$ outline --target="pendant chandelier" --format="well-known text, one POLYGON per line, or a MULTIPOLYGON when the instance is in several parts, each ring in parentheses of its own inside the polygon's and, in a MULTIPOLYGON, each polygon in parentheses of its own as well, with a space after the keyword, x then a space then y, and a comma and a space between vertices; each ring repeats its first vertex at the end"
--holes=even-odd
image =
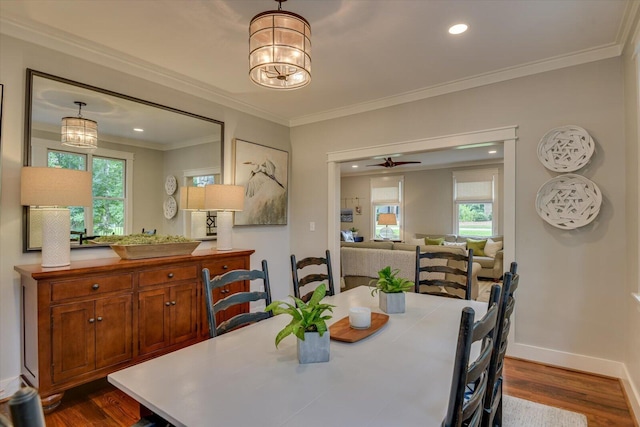
POLYGON ((66 117, 62 118, 62 123, 61 140, 63 145, 81 148, 91 149, 97 147, 97 129, 98 125, 96 121, 83 118, 81 114, 81 108, 87 104, 78 100, 73 103, 79 106, 78 117, 66 117))
POLYGON ((250 35, 250 50, 249 59, 251 80, 261 86, 278 89, 295 89, 303 87, 311 82, 311 44, 310 39, 311 35, 310 24, 305 18, 294 13, 281 10, 282 2, 287 0, 274 0, 279 3, 278 10, 267 11, 254 16, 250 23, 249 31, 250 35))

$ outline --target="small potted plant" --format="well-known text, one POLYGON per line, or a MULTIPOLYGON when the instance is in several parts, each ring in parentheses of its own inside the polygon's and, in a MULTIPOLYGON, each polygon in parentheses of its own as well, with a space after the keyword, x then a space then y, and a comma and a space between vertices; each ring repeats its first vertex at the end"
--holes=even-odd
POLYGON ((296 306, 284 301, 274 301, 266 307, 264 311, 273 311, 273 315, 286 314, 292 315, 291 322, 278 333, 275 339, 276 348, 285 337, 292 334, 297 337, 297 352, 299 363, 316 363, 329 361, 329 342, 330 334, 325 321, 333 316, 324 314, 326 311, 331 312, 334 306, 329 304, 324 304, 320 302, 326 294, 326 286, 323 282, 315 290, 307 304, 300 299, 293 297, 296 306))
POLYGON ((405 292, 414 287, 414 283, 406 279, 398 277, 399 269, 392 270, 390 265, 378 271, 379 279, 372 279, 371 284, 376 287, 371 291, 372 297, 377 291, 379 294, 379 307, 385 312, 389 314, 405 312, 405 292))
POLYGON ((354 227, 351 227, 350 230, 351 231, 354 238, 358 236, 358 229, 354 227))

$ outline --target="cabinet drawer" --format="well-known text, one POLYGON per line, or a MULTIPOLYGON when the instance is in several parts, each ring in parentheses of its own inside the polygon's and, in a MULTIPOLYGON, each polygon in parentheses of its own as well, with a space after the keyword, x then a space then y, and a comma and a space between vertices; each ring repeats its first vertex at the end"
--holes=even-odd
POLYGON ((133 281, 131 273, 124 273, 108 276, 92 276, 80 279, 55 282, 51 282, 51 293, 53 302, 72 298, 90 296, 101 294, 109 292, 131 290, 133 281))
POLYGON ((192 265, 171 267, 154 270, 149 270, 141 272, 139 276, 139 286, 148 286, 194 279, 198 277, 198 272, 196 264, 192 265))
POLYGON ((216 261, 207 262, 203 263, 203 268, 208 268, 210 272, 212 278, 218 275, 220 275, 232 270, 245 269, 245 263, 244 259, 240 258, 233 258, 231 259, 216 261))

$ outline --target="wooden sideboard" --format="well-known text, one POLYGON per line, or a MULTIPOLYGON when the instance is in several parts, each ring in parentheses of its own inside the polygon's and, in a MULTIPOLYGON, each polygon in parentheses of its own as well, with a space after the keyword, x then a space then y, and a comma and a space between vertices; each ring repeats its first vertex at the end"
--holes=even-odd
MULTIPOLYGON (((208 268, 213 276, 237 269, 249 269, 252 250, 235 250, 229 251, 201 250, 187 256, 127 260, 108 258, 72 262, 70 266, 59 268, 43 268, 39 265, 22 265, 13 268, 21 275, 22 299, 22 379, 38 389, 46 412, 54 410, 60 403, 65 390, 96 379, 123 368, 195 343, 208 338, 208 326, 201 274, 202 268, 208 268)), ((219 289, 214 296, 214 300, 242 290, 249 290, 249 284, 245 283, 230 289, 219 289)), ((220 312, 217 316, 218 323, 238 313, 220 312)), ((248 304, 238 310, 250 310, 248 304)))

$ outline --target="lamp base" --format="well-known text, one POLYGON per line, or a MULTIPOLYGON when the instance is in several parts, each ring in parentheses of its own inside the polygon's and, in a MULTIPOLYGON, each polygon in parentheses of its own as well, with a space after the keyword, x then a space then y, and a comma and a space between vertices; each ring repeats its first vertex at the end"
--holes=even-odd
POLYGON ((193 239, 202 239, 206 238, 206 224, 207 216, 205 211, 192 211, 190 217, 190 233, 189 237, 193 239))
POLYGON ((218 211, 217 214, 217 240, 216 249, 219 251, 227 251, 232 250, 232 238, 233 216, 233 211, 218 211))
POLYGON ((65 208, 41 208, 42 214, 42 262, 40 266, 49 268, 54 267, 60 267, 70 265, 70 211, 65 208))

